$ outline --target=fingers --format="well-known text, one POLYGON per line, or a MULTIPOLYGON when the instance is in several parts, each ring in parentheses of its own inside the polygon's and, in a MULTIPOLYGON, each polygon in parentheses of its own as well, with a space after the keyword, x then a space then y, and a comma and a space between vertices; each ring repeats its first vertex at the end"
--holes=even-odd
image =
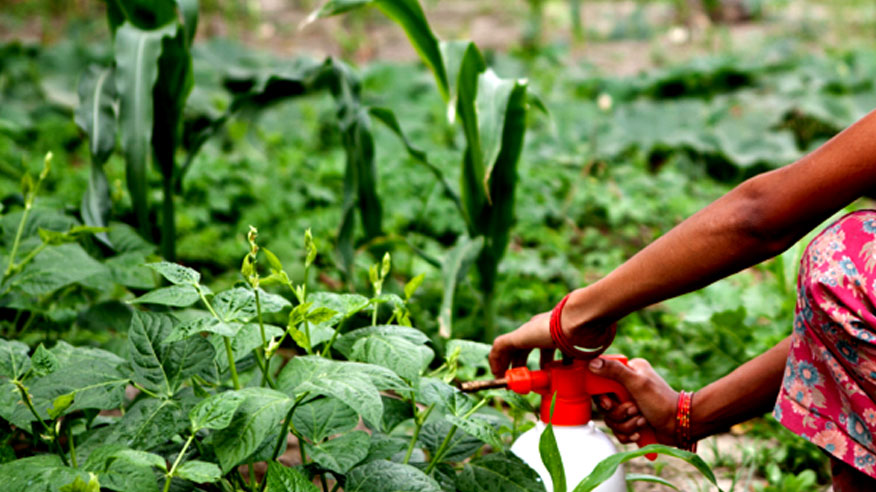
POLYGON ((503 377, 505 372, 509 365, 512 353, 512 347, 509 346, 508 339, 509 335, 503 335, 496 338, 489 355, 489 360, 491 371, 495 377, 503 377))
POLYGON ((616 381, 620 383, 628 389, 635 384, 640 377, 634 368, 628 366, 618 361, 600 358, 592 359, 589 367, 593 373, 616 381))

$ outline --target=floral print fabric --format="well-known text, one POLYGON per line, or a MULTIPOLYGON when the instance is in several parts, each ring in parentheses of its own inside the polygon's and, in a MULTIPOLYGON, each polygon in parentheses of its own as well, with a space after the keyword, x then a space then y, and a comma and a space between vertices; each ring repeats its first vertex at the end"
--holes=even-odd
POLYGON ((798 280, 798 297, 790 351, 774 415, 786 427, 822 448, 830 454, 876 479, 876 446, 873 439, 876 434, 876 211, 860 211, 846 215, 820 233, 808 246, 802 258, 798 280))

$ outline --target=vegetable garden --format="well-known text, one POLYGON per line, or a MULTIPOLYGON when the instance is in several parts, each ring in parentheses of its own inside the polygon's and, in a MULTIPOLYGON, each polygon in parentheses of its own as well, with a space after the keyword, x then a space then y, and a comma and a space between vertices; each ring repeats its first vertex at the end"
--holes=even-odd
MULTIPOLYGON (((566 292, 592 281, 748 176, 792 162, 876 106, 876 51, 852 40, 873 26, 851 23, 849 38, 812 53, 817 31, 836 28, 816 12, 795 32, 782 23, 786 2, 750 2, 755 23, 787 29, 755 50, 720 45, 732 30, 715 19, 691 45, 708 47, 681 61, 660 61, 636 75, 609 74, 585 62, 601 46, 636 38, 653 44, 677 27, 651 19, 648 12, 684 12, 679 2, 630 2, 631 14, 608 10, 617 23, 608 32, 588 21, 589 2, 523 2, 504 13, 486 4, 479 16, 521 16, 522 34, 503 50, 458 36, 440 20, 443 4, 413 0, 337 0, 293 3, 301 23, 290 36, 303 39, 334 26, 341 56, 298 56, 232 40, 269 24, 256 2, 110 0, 53 11, 55 2, 13 2, 0 24, 13 27, 0 45, 0 476, 4 491, 544 491, 538 475, 508 450, 514 439, 533 426, 538 399, 499 389, 463 394, 459 382, 490 378, 487 356, 492 339, 553 306, 566 292), (359 49, 386 32, 405 41, 414 60, 357 60, 359 49), (41 44, 18 39, 35 15, 45 19, 41 44), (548 39, 557 22, 570 32, 568 41, 548 39), (218 21, 230 31, 228 38, 202 32, 218 21), (60 17, 66 31, 47 35, 60 17)), ((674 387, 700 388, 778 342, 791 331, 799 244, 774 259, 696 292, 641 311, 622 320, 611 352, 646 358, 674 387)), ((664 446, 623 449, 571 490, 592 490, 625 461, 629 489, 802 491, 826 488, 829 475, 823 453, 765 416, 701 444, 699 456, 664 446), (653 464, 638 457, 647 451, 662 454, 653 464)), ((541 454, 553 475, 550 438, 541 454)), ((864 2, 844 2, 844 10, 865 11, 864 2)), ((689 17, 684 33, 699 32, 689 17)))

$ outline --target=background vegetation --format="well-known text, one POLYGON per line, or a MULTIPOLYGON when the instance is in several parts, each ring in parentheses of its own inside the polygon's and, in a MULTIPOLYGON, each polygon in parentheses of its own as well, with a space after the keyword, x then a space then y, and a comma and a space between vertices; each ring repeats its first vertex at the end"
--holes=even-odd
MULTIPOLYGON (((452 52, 417 54, 388 9, 363 8, 298 27, 320 2, 201 1, 197 33, 186 32, 187 19, 172 19, 180 30, 170 37, 191 67, 176 95, 178 114, 155 114, 155 128, 180 129, 165 141, 147 140, 136 157, 130 139, 145 136, 126 127, 126 90, 95 92, 96 82, 123 49, 103 2, 5 2, 0 20, 0 181, 3 338, 23 342, 32 359, 37 346, 101 349, 107 361, 130 358, 130 319, 141 310, 129 301, 168 283, 143 264, 169 258, 200 272, 202 284, 217 292, 252 284, 239 265, 251 248, 247 235, 251 224, 294 281, 321 292, 357 293, 377 300, 332 322, 341 335, 373 322, 414 325, 436 355, 404 380, 446 376, 454 339, 484 342, 552 306, 566 291, 599 278, 646 244, 750 175, 791 162, 876 106, 876 7, 870 2, 573 2, 422 2, 435 39, 472 39, 480 54, 470 59, 475 83, 488 67, 503 81, 527 80, 521 124, 507 140, 505 113, 492 126, 466 116, 466 108, 485 108, 454 85, 452 52), (93 94, 107 97, 96 105, 112 129, 95 139, 93 94), (302 237, 309 228, 320 253, 310 268, 302 237), (493 166, 511 177, 490 188, 483 171, 493 166), (513 221, 490 216, 494 200, 504 200, 496 210, 513 211, 513 221), (381 277, 377 267, 388 252, 393 267, 381 277), (50 173, 41 177, 46 152, 54 153, 50 173), (473 166, 480 148, 496 151, 473 166), (519 159, 504 152, 522 142, 519 159), (423 276, 415 295, 404 287, 423 276)), ((613 350, 648 359, 676 387, 699 388, 776 343, 790 332, 799 244, 778 258, 689 295, 647 309, 622 321, 613 350)), ((716 468, 724 490, 807 490, 828 480, 822 454, 766 417, 702 446, 701 455, 716 468)), ((23 436, 4 413, 4 461, 28 456, 27 445, 68 430, 75 436, 92 431, 92 422, 23 436)), ((304 353, 330 341, 287 337, 272 350, 271 330, 241 370, 262 386, 256 355, 304 353)), ((268 283, 264 287, 290 304, 267 323, 287 327, 292 309, 306 301, 290 289, 268 283)), ((685 469, 659 463, 647 473, 668 477, 687 490, 701 486, 685 469)), ((457 353, 464 378, 484 377, 482 345, 479 351, 457 353)), ((176 442, 152 443, 148 450, 176 458, 185 439, 203 429, 189 427, 176 442)), ((520 431, 514 419, 494 423, 506 441, 520 431)), ((212 384, 230 386, 227 358, 212 384)), ((424 457, 448 452, 433 441, 422 446, 424 457)), ((344 476, 350 470, 319 464, 329 477, 344 476)), ((414 441, 427 416, 404 430, 414 441)), ((348 346, 335 358, 357 360, 348 346)), ((142 400, 121 396, 128 411, 142 400)), ((438 412, 460 418, 469 408, 438 412)), ((263 275, 269 275, 268 259, 259 255, 263 275)), ((9 381, 27 378, 14 372, 3 374, 9 381)), ((170 80, 161 64, 158 83, 170 80)), ((464 452, 446 463, 461 464, 464 452)), ((114 78, 125 76, 117 61, 114 78)))

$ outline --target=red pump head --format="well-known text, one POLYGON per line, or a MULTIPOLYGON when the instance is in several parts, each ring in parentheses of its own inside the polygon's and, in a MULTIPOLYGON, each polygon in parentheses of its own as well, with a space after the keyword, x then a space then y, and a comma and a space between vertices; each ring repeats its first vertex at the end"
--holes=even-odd
MULTIPOLYGON (((540 410, 540 417, 543 422, 559 426, 574 426, 587 424, 591 419, 592 396, 603 394, 615 394, 621 402, 630 400, 630 395, 620 383, 594 374, 589 370, 589 360, 576 359, 570 364, 565 364, 561 361, 554 361, 547 364, 541 370, 531 371, 525 367, 512 368, 506 372, 507 387, 516 393, 523 394, 534 392, 542 395, 540 410), (555 393, 557 395, 552 418, 551 416, 551 402, 555 393)), ((640 447, 657 442, 652 429, 648 428, 640 432, 640 438, 637 443, 640 447)), ((617 361, 627 365, 627 358, 622 355, 603 355, 599 358, 617 361)), ((652 460, 656 458, 655 453, 646 456, 652 460)))

